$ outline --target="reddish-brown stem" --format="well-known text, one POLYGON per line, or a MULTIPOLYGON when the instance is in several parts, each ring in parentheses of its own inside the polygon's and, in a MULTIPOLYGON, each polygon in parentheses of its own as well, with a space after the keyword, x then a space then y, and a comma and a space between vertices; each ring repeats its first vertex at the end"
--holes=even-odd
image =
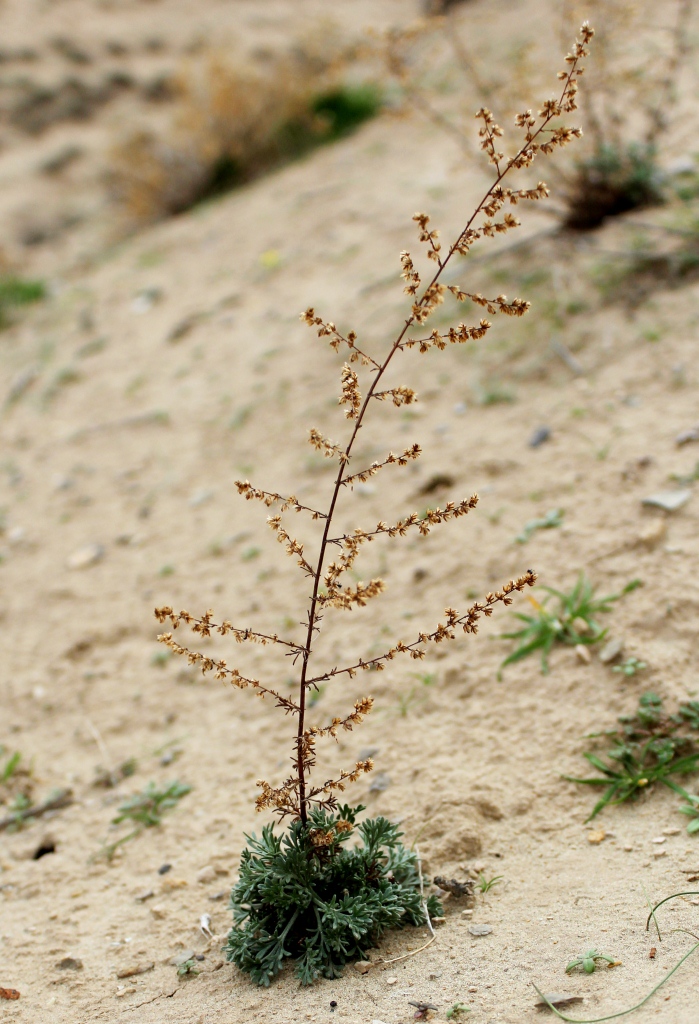
MULTIPOLYGON (((327 513, 314 576, 314 584, 309 606, 306 642, 303 651, 298 704, 299 708, 296 753, 296 765, 298 780, 299 817, 305 825, 308 819, 308 799, 306 795, 306 784, 304 760, 304 745, 306 692, 310 682, 307 678, 308 666, 312 650, 313 633, 318 630, 317 615, 318 595, 331 524, 344 475, 355 440, 361 427, 365 412, 377 386, 396 352, 400 349, 406 333, 416 320, 415 313, 406 320, 400 333, 383 362, 378 368, 355 421, 353 430, 340 462, 329 508, 327 513)), ((540 126, 502 170, 496 165, 497 176, 486 192, 463 229, 448 251, 416 305, 423 306, 457 249, 461 240, 483 208, 494 189, 498 186, 515 164, 557 114, 550 113, 544 116, 540 126)), ((571 80, 577 68, 579 58, 572 63, 564 84, 558 106, 562 104, 571 80)))

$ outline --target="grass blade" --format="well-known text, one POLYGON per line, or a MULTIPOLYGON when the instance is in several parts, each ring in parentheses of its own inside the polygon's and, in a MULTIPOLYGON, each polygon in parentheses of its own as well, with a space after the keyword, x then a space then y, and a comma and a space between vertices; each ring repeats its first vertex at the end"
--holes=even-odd
MULTIPOLYGON (((654 912, 665 903, 673 899, 688 895, 699 896, 699 891, 685 891, 683 892, 676 893, 663 899, 653 907, 652 907, 646 923, 646 931, 648 930, 651 917, 655 921, 654 912)), ((657 921, 656 923, 656 929, 657 927, 657 921)))

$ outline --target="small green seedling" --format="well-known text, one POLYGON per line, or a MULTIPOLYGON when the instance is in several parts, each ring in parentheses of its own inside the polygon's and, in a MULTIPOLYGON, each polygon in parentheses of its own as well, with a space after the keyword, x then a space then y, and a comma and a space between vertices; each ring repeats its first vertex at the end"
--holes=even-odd
POLYGON ((158 667, 165 667, 171 658, 172 656, 172 652, 166 649, 162 649, 152 653, 150 661, 151 665, 158 667))
POLYGON ((699 797, 691 794, 687 794, 687 803, 679 807, 680 812, 692 818, 688 824, 686 829, 689 834, 699 833, 699 797))
POLYGON ((670 479, 674 482, 679 484, 682 486, 690 486, 699 480, 699 462, 697 462, 693 470, 688 474, 670 474, 670 479))
POLYGON ((595 777, 581 779, 564 776, 567 780, 587 785, 606 787, 605 791, 587 820, 591 820, 609 804, 619 804, 633 798, 657 782, 666 786, 688 801, 683 813, 691 814, 694 798, 671 777, 699 771, 699 750, 694 732, 699 731, 699 702, 693 701, 681 705, 675 715, 668 715, 663 711, 662 700, 656 693, 646 693, 640 699, 635 715, 620 717, 621 728, 603 734, 617 740, 617 746, 608 752, 607 757, 612 763, 606 763, 593 753, 587 751, 584 756, 601 774, 595 777))
POLYGON ((632 676, 641 671, 647 668, 647 663, 632 656, 625 660, 622 664, 613 667, 614 672, 623 674, 627 676, 632 676))
POLYGON ((46 296, 46 286, 40 280, 26 280, 11 276, 9 277, 0 277, 0 327, 6 327, 9 322, 9 311, 14 307, 21 307, 38 301, 46 296))
POLYGON ((188 976, 197 975, 201 973, 196 961, 193 959, 188 959, 178 965, 177 970, 177 976, 188 976))
POLYGON ((137 761, 133 756, 123 762, 114 769, 106 769, 98 765, 95 770, 95 777, 93 781, 93 786, 102 786, 106 788, 112 788, 116 786, 124 779, 135 774, 138 766, 137 761))
POLYGON ((471 1012, 469 1007, 465 1004, 460 1002, 456 1002, 446 1011, 446 1019, 458 1019, 463 1015, 471 1012))
POLYGON ((12 821, 8 828, 8 832, 12 832, 19 831, 25 823, 26 819, 26 814, 34 805, 33 799, 25 794, 20 792, 14 798, 8 806, 8 810, 12 821))
POLYGON ((0 783, 7 783, 17 770, 21 760, 21 756, 20 752, 15 752, 8 760, 0 772, 0 783))
POLYGON ((414 705, 422 705, 427 699, 427 693, 422 689, 432 686, 435 682, 437 678, 436 673, 415 673, 414 676, 418 681, 418 685, 413 686, 407 694, 398 694, 398 710, 401 717, 407 717, 408 713, 414 705))
POLYGON ((515 539, 517 543, 523 544, 529 541, 533 533, 539 530, 555 528, 562 526, 564 511, 560 509, 551 509, 543 517, 530 520, 525 525, 522 531, 515 539))
POLYGON ((488 880, 483 873, 480 873, 478 883, 479 892, 485 893, 489 892, 494 886, 498 885, 502 881, 504 876, 495 876, 488 880))
POLYGON ((174 780, 163 789, 159 789, 152 781, 143 791, 127 799, 119 808, 119 812, 112 822, 113 826, 129 820, 135 823, 137 827, 111 844, 105 844, 95 857, 106 857, 110 862, 118 849, 126 843, 135 838, 146 828, 160 825, 164 813, 176 806, 180 799, 191 791, 191 786, 174 780))
POLYGON ((502 663, 501 668, 520 660, 537 651, 541 651, 541 673, 548 674, 548 656, 555 643, 574 646, 595 644, 601 641, 608 632, 597 622, 597 615, 611 612, 613 603, 640 586, 642 582, 637 579, 630 581, 620 593, 597 598, 593 587, 582 572, 572 590, 568 593, 549 587, 542 587, 549 595, 541 602, 532 596, 527 595, 535 610, 534 616, 515 612, 515 617, 526 624, 520 629, 509 633, 501 634, 501 638, 518 640, 518 646, 502 663), (552 596, 558 603, 553 611, 546 606, 552 596))
POLYGON ((566 973, 570 973, 581 966, 585 973, 592 974, 600 964, 605 964, 610 968, 620 965, 620 961, 603 953, 598 952, 596 949, 592 949, 575 959, 569 962, 566 968, 566 973))
POLYGON ((183 797, 191 791, 191 785, 174 781, 161 790, 152 782, 141 792, 127 799, 119 808, 119 813, 113 820, 113 824, 119 824, 126 820, 131 820, 145 827, 153 827, 161 823, 163 813, 173 808, 179 801, 183 797))

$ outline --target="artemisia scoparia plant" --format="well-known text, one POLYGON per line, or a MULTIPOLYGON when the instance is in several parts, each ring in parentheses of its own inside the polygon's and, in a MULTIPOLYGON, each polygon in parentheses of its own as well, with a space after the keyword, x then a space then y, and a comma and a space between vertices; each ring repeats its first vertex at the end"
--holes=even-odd
MULTIPOLYGON (((412 530, 426 536, 432 528, 465 515, 477 505, 477 495, 430 510, 422 517, 414 512, 392 524, 380 522, 372 529, 359 528, 343 534, 334 529, 338 507, 355 483, 363 482, 389 465, 404 466, 422 455, 418 444, 355 471, 352 460, 355 443, 374 402, 390 401, 399 408, 416 402, 415 390, 407 386, 381 388, 387 371, 396 357, 413 348, 419 353, 486 337, 492 322, 484 317, 474 324, 461 323, 445 332, 424 327, 450 291, 458 302, 482 308, 487 315, 523 316, 530 307, 523 299, 489 298, 443 281, 446 267, 459 255, 465 255, 481 240, 502 234, 520 226, 511 209, 526 201, 538 201, 548 197, 548 188, 542 180, 532 187, 513 187, 512 180, 538 160, 582 135, 580 128, 562 125, 561 119, 576 110, 578 83, 594 30, 585 22, 558 78, 561 84, 557 96, 542 103, 536 114, 527 108, 514 119, 519 136, 514 153, 508 156, 499 150, 504 132, 487 108, 478 110, 480 145, 493 169, 494 178, 457 237, 445 249, 425 213, 414 215, 427 258, 434 266, 428 281, 424 281, 408 251, 401 254, 402 275, 411 306, 399 331, 385 352, 372 354, 361 347, 353 330, 344 334, 309 307, 301 318, 337 351, 346 350, 347 360, 342 367, 340 403, 350 424, 346 440, 336 444, 312 428, 309 443, 338 465, 325 510, 304 506, 296 497, 259 489, 246 480, 235 482, 240 495, 276 509, 267 522, 308 579, 309 592, 304 638, 297 641, 215 620, 210 610, 200 617, 164 606, 155 610, 160 623, 170 622, 173 630, 185 624, 201 637, 232 636, 236 642, 281 645, 287 649, 298 668, 298 691, 293 699, 217 660, 181 644, 167 631, 157 639, 192 663, 239 688, 251 687, 296 719, 292 772, 279 786, 260 780, 257 807, 307 825, 314 810, 333 811, 337 806, 337 794, 373 767, 371 759, 360 761, 336 778, 314 785, 311 776, 316 763, 316 741, 354 728, 372 708, 372 697, 358 699, 350 713, 323 726, 308 725, 308 691, 338 676, 381 669, 399 655, 421 660, 431 644, 454 639, 459 631, 476 634, 481 616, 490 616, 496 604, 511 605, 514 594, 535 583, 536 573, 528 571, 462 612, 448 606, 443 622, 391 647, 378 656, 357 659, 344 667, 318 667, 313 647, 326 613, 361 607, 385 589, 382 579, 343 585, 364 544, 379 536, 402 537, 412 530), (290 510, 307 515, 318 524, 319 540, 312 554, 288 532, 282 515, 290 510)), ((321 847, 327 840, 318 834, 316 844, 321 847)))

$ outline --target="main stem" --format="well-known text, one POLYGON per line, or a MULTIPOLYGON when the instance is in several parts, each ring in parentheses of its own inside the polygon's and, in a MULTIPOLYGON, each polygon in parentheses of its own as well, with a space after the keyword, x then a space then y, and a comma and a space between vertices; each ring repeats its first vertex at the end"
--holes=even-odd
MULTIPOLYGON (((346 467, 368 406, 376 388, 409 329, 416 321, 414 314, 405 321, 404 326, 385 359, 377 371, 365 397, 339 467, 325 524, 319 551, 308 615, 308 625, 301 670, 298 705, 299 709, 296 751, 296 764, 298 779, 299 816, 304 825, 308 820, 308 805, 303 750, 304 744, 307 679, 308 666, 312 651, 313 634, 316 630, 318 594, 330 529, 346 467)), ((492 193, 511 169, 513 165, 552 120, 553 115, 547 115, 540 127, 502 171, 497 163, 497 176, 486 192, 438 268, 417 304, 423 305, 457 249, 460 240, 469 229, 492 193)), ((558 105, 563 101, 571 78, 577 68, 577 61, 571 66, 558 105)))

